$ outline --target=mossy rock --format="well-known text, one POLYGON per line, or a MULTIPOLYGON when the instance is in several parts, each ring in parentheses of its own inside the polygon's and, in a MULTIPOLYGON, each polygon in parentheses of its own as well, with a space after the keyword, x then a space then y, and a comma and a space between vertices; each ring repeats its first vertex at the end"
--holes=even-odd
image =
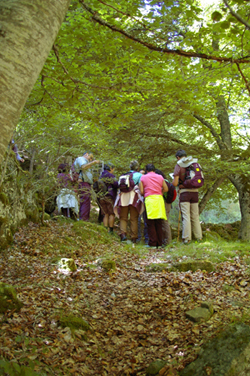
POLYGON ((187 261, 176 263, 175 263, 171 269, 174 271, 179 270, 177 271, 184 272, 190 271, 194 272, 198 270, 207 270, 205 271, 210 272, 214 271, 214 265, 209 261, 203 260, 199 260, 201 261, 187 261))
POLYGON ((160 371, 167 363, 166 361, 160 360, 156 360, 151 363, 146 370, 146 375, 149 376, 153 376, 158 375, 160 371))
POLYGON ((145 268, 147 272, 162 272, 164 270, 169 270, 170 268, 169 269, 169 264, 164 263, 156 264, 152 263, 152 264, 146 266, 146 268, 145 268))
POLYGON ((72 314, 68 314, 70 315, 62 316, 59 320, 60 325, 61 325, 63 328, 68 327, 73 330, 80 329, 87 331, 89 328, 90 330, 90 325, 84 320, 72 314))
POLYGON ((221 237, 220 236, 217 232, 213 231, 206 231, 205 233, 205 237, 204 235, 206 241, 221 241, 221 237))
POLYGON ((107 272, 116 270, 116 265, 115 261, 111 260, 103 260, 102 259, 101 264, 102 269, 103 269, 107 272))
POLYGON ((59 264, 60 268, 71 271, 72 272, 76 271, 77 269, 77 267, 75 263, 74 259, 68 258, 62 258, 59 262, 59 264))
POLYGON ((0 249, 2 249, 2 250, 7 248, 12 244, 13 240, 13 235, 9 227, 2 225, 0 231, 0 249))
POLYGON ((0 200, 5 206, 8 205, 9 205, 9 199, 8 197, 4 192, 0 191, 0 200))
POLYGON ((23 305, 23 304, 17 297, 17 295, 14 287, 1 282, 0 283, 0 313, 3 314, 9 310, 12 311, 19 312, 23 305))

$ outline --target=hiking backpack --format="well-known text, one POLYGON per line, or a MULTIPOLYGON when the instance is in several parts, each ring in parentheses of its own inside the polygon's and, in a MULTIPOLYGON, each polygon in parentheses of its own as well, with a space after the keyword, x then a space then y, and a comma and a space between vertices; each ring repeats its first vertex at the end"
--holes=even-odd
POLYGON ((127 173, 125 174, 120 176, 119 179, 118 183, 118 187, 120 190, 120 191, 125 193, 128 192, 132 191, 135 186, 135 184, 133 178, 133 173, 127 173))
POLYGON ((93 182, 93 190, 94 190, 96 194, 104 195, 106 194, 108 190, 108 186, 107 185, 101 176, 103 171, 104 171, 104 163, 103 161, 95 167, 96 168, 92 170, 93 182))
POLYGON ((93 189, 95 192, 95 193, 103 196, 104 195, 108 192, 108 187, 106 183, 105 183, 103 179, 100 178, 94 182, 93 185, 93 189))
POLYGON ((176 197, 177 197, 177 193, 175 187, 172 183, 169 183, 166 179, 165 181, 168 187, 168 192, 165 192, 163 195, 163 197, 165 202, 170 204, 175 201, 176 197))
POLYGON ((204 182, 204 177, 201 166, 197 163, 192 163, 191 165, 185 168, 186 169, 185 178, 184 182, 182 184, 185 188, 189 189, 190 188, 199 188, 203 186, 204 182))

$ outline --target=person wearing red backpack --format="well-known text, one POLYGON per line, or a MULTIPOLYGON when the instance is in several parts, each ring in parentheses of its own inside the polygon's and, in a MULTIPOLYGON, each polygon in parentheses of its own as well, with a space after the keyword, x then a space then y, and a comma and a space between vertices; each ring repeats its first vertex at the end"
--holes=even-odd
POLYGON ((202 231, 199 219, 198 196, 198 187, 203 185, 204 180, 202 174, 200 165, 197 163, 197 159, 195 159, 191 156, 187 157, 186 151, 182 150, 178 150, 176 153, 177 164, 176 164, 173 175, 174 177, 172 184, 179 187, 179 197, 180 209, 182 217, 182 239, 184 244, 188 244, 192 239, 192 232, 197 240, 202 240, 202 231), (190 166, 193 168, 194 165, 197 172, 195 170, 194 174, 194 180, 192 185, 190 174, 190 166))

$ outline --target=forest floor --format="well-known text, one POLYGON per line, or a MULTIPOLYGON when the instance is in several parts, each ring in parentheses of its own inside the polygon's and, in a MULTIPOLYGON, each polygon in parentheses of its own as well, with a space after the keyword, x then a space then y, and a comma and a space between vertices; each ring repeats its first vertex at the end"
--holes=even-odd
POLYGON ((147 249, 141 244, 137 245, 121 243, 117 235, 112 236, 108 234, 102 225, 60 219, 48 221, 45 226, 30 223, 27 227, 21 228, 15 236, 15 241, 12 247, 0 253, 1 282, 15 286, 19 298, 24 305, 19 312, 8 312, 0 317, 0 369, 3 375, 96 375, 146 375, 146 370, 150 363, 158 359, 166 361, 166 365, 160 372, 161 376, 175 375, 196 357, 203 344, 228 325, 240 320, 250 324, 250 307, 249 303, 250 283, 250 257, 247 244, 235 242, 212 241, 194 242, 187 246, 174 242, 164 250, 147 249), (170 266, 174 263, 188 259, 193 260, 204 259, 212 261, 216 267, 214 272, 199 271, 194 272, 163 271, 147 272, 147 265, 165 263, 170 266), (193 323, 186 318, 185 312, 197 306, 203 301, 213 302, 214 314, 207 322, 193 323), (88 322, 91 327, 87 330, 72 330, 68 327, 62 327, 59 320, 70 313, 88 322), (71 272, 61 269, 58 262, 62 258, 74 258, 78 270, 71 272), (100 266, 103 259, 113 260, 116 265, 115 270, 106 271, 100 266))

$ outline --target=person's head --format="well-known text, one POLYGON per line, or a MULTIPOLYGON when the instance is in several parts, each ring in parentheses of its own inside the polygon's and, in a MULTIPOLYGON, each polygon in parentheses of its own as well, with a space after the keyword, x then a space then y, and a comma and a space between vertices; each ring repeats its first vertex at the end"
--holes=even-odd
POLYGON ((147 164, 146 167, 145 171, 146 169, 146 173, 149 172, 155 172, 155 166, 152 164, 147 164))
POLYGON ((104 170, 106 170, 112 173, 114 171, 115 167, 112 163, 108 162, 110 163, 105 164, 104 166, 104 170))
POLYGON ((141 169, 139 172, 144 175, 145 174, 145 170, 141 169))
POLYGON ((89 152, 84 152, 83 155, 83 157, 89 161, 89 162, 93 161, 93 154, 89 152))
POLYGON ((137 171, 139 171, 140 166, 138 161, 136 160, 134 160, 130 162, 130 170, 137 171))
POLYGON ((186 157, 187 155, 185 151, 180 149, 180 150, 177 151, 175 155, 175 156, 178 160, 182 158, 182 157, 186 157))
POLYGON ((155 169, 155 173, 161 175, 165 180, 166 178, 166 177, 164 173, 160 170, 159 169, 155 169))
POLYGON ((58 172, 61 173, 65 173, 69 171, 69 165, 65 163, 61 164, 58 166, 58 172))

